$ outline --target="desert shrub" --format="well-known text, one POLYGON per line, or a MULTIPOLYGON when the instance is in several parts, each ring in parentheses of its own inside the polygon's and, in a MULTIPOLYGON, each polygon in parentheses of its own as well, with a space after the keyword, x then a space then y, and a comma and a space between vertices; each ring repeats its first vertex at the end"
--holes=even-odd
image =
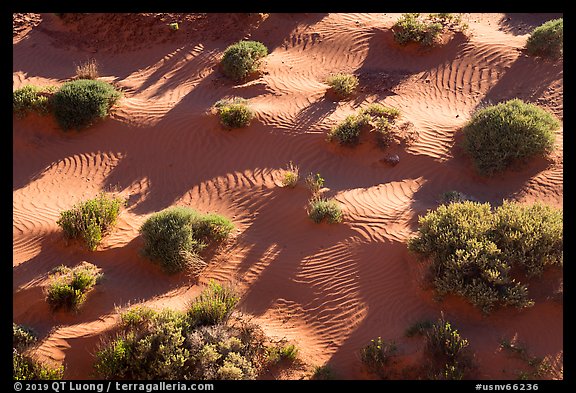
POLYGON ((236 81, 242 80, 258 70, 262 58, 268 55, 268 49, 261 43, 257 41, 240 41, 229 46, 228 46, 224 52, 221 63, 224 74, 228 77, 236 81))
POLYGON ((528 276, 539 276, 547 266, 557 265, 561 266, 563 262, 563 215, 561 210, 539 203, 527 206, 505 200, 502 205, 495 210, 494 239, 502 251, 502 258, 524 269, 528 276))
POLYGON ((198 270, 204 267, 206 263, 202 259, 199 253, 211 243, 219 242, 228 237, 234 227, 233 223, 226 217, 215 214, 202 214, 191 208, 182 206, 168 208, 149 217, 140 228, 140 233, 144 241, 143 254, 154 262, 159 264, 166 273, 175 273, 187 269, 194 269, 198 270))
POLYGON ((475 166, 479 173, 485 176, 489 176, 504 170, 514 163, 522 163, 535 156, 544 156, 551 152, 554 146, 555 135, 554 131, 560 127, 560 122, 552 115, 543 109, 530 103, 526 103, 519 99, 513 99, 496 105, 488 106, 475 112, 472 117, 463 128, 463 147, 471 157, 475 166))
POLYGON ((412 42, 419 43, 425 46, 432 46, 438 42, 440 34, 447 29, 458 30, 464 30, 467 26, 461 23, 461 17, 448 13, 442 13, 430 14, 426 19, 422 19, 420 13, 405 13, 398 19, 392 28, 395 40, 401 45, 405 45, 412 42))
POLYGON ((336 141, 341 145, 355 146, 359 143, 362 130, 366 127, 371 131, 376 133, 378 143, 383 146, 388 146, 394 138, 393 130, 397 119, 400 115, 400 111, 395 108, 388 107, 378 103, 372 103, 355 114, 349 115, 345 119, 330 130, 327 136, 327 141, 336 141))
POLYGON ((49 97, 53 94, 56 89, 54 86, 43 86, 27 85, 14 91, 13 94, 13 112, 18 118, 22 118, 31 112, 35 112, 44 115, 49 113, 50 108, 49 106, 50 102, 49 97))
POLYGON ((383 378, 387 378, 388 370, 385 369, 389 365, 390 361, 397 351, 397 347, 394 342, 386 342, 380 336, 376 339, 372 339, 369 344, 361 348, 360 353, 360 359, 367 371, 378 375, 383 378))
POLYGON ((37 336, 35 332, 31 329, 21 325, 13 323, 13 348, 20 350, 22 350, 34 344, 37 340, 37 336))
POLYGON ((98 64, 96 60, 93 58, 76 66, 76 74, 75 79, 83 79, 96 80, 99 76, 99 69, 98 64))
POLYGON ((308 214, 309 218, 316 223, 320 223, 326 219, 328 223, 339 223, 343 221, 343 216, 341 208, 338 202, 334 199, 328 199, 321 197, 318 197, 310 199, 308 207, 308 214))
POLYGON ((13 348, 13 380, 59 380, 63 378, 64 368, 61 366, 56 368, 50 367, 35 359, 29 355, 21 353, 15 348, 13 348))
POLYGON ((67 239, 82 239, 90 250, 94 251, 100 243, 102 238, 116 223, 121 207, 126 202, 122 198, 101 193, 95 198, 75 205, 72 209, 61 212, 57 223, 63 230, 67 239))
POLYGON ((193 325, 214 325, 221 324, 227 321, 233 309, 239 301, 239 297, 232 287, 224 285, 211 281, 206 289, 201 292, 199 296, 195 298, 189 306, 187 314, 193 325))
POLYGON ((511 340, 504 338, 500 340, 500 349, 509 353, 513 357, 518 359, 525 363, 528 368, 526 371, 519 371, 518 376, 520 380, 527 380, 542 379, 547 377, 549 378, 553 369, 548 358, 547 357, 541 358, 530 354, 525 343, 519 342, 516 336, 511 340))
POLYGON ((292 188, 295 187, 299 180, 299 168, 296 164, 295 166, 291 160, 287 166, 287 168, 283 173, 282 182, 282 186, 284 187, 288 187, 292 188))
POLYGON ((307 188, 309 189, 313 196, 319 195, 321 190, 324 186, 326 180, 322 177, 320 173, 312 174, 314 173, 309 173, 306 178, 305 181, 307 188))
POLYGON ((471 369, 471 357, 468 348, 469 344, 468 340, 462 337, 457 329, 454 328, 450 322, 445 320, 443 315, 439 320, 434 323, 426 332, 425 337, 425 345, 424 350, 426 355, 430 362, 430 366, 428 372, 431 379, 456 380, 462 380, 471 369))
POLYGON ((237 97, 220 100, 214 104, 215 110, 219 117, 222 124, 228 129, 245 127, 249 125, 254 116, 253 111, 247 106, 247 100, 237 97))
POLYGON ((323 365, 321 366, 316 366, 310 379, 315 380, 331 380, 336 379, 335 374, 331 367, 327 365, 323 365))
MULTIPOLYGON (((258 327, 237 318, 231 325, 226 317, 216 324, 206 325, 198 325, 198 314, 190 311, 176 311, 167 309, 158 311, 142 306, 136 306, 122 313, 118 326, 101 343, 96 353, 96 361, 94 365, 96 376, 107 379, 129 379, 140 380, 163 379, 176 380, 237 379, 255 379, 264 369, 267 349, 266 338, 258 327)), ((208 288, 210 302, 214 299, 214 293, 224 291, 224 286, 212 282, 208 288)), ((192 304, 206 304, 206 295, 201 295, 192 304)), ((219 296, 220 301, 231 296, 219 296)))
POLYGON ((526 50, 529 55, 552 58, 563 57, 563 17, 545 22, 540 26, 535 28, 531 33, 526 42, 526 50))
POLYGON ((439 202, 442 204, 447 204, 456 202, 473 201, 474 201, 474 199, 461 192, 455 190, 451 190, 443 193, 439 196, 439 202))
POLYGON ((338 73, 327 78, 327 83, 331 88, 334 93, 341 99, 349 97, 354 93, 359 83, 358 79, 355 75, 342 73, 338 73))
POLYGON ((268 348, 267 354, 269 363, 273 364, 277 364, 283 362, 293 362, 297 359, 299 350, 294 344, 280 343, 278 345, 268 348))
POLYGON ((366 124, 366 119, 358 115, 354 114, 352 115, 348 115, 345 119, 330 130, 327 136, 328 141, 336 141, 342 145, 355 145, 359 143, 361 130, 362 126, 366 124))
POLYGON ((84 79, 80 79, 64 83, 53 96, 51 101, 54 114, 59 125, 65 131, 72 129, 82 129, 88 127, 98 120, 107 117, 111 108, 117 102, 121 95, 113 86, 103 81, 84 79))
POLYGON ((73 268, 68 268, 63 266, 52 276, 52 281, 47 290, 47 295, 46 299, 53 310, 61 308, 72 309, 78 309, 86 299, 86 294, 95 286, 102 276, 97 267, 89 263, 85 262, 73 268))
POLYGON ((533 306, 533 301, 529 299, 527 287, 511 278, 509 271, 514 265, 524 268, 529 277, 542 272, 547 265, 560 265, 562 261, 562 213, 558 210, 538 204, 526 206, 513 202, 506 202, 492 213, 490 204, 465 201, 443 205, 419 218, 418 235, 408 241, 408 249, 431 261, 430 269, 432 282, 440 296, 450 293, 461 295, 485 312, 489 312, 498 304, 523 308, 533 306))

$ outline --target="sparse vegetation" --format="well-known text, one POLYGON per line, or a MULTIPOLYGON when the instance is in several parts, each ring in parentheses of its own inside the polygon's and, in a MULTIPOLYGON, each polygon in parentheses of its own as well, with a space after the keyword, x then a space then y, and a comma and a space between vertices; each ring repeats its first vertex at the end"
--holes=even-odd
POLYGON ((159 264, 166 273, 174 273, 186 270, 190 270, 197 273, 206 266, 199 253, 210 244, 219 243, 226 239, 234 228, 233 223, 226 217, 216 214, 202 214, 191 208, 182 206, 168 208, 149 217, 140 228, 140 233, 144 241, 143 254, 154 262, 159 264))
POLYGON ((19 118, 25 117, 28 113, 35 112, 44 115, 48 114, 50 110, 50 97, 57 89, 53 86, 45 86, 27 85, 18 89, 13 92, 13 113, 19 118))
POLYGON ((522 360, 528 368, 528 370, 523 370, 518 372, 518 379, 527 380, 542 379, 550 375, 552 370, 552 366, 547 358, 541 358, 530 354, 525 344, 518 342, 517 338, 515 337, 511 340, 504 338, 500 342, 500 349, 508 352, 512 356, 522 360))
POLYGON ((342 222, 343 216, 341 208, 338 202, 334 198, 329 199, 321 197, 316 197, 309 200, 308 210, 308 214, 309 218, 316 223, 320 223, 324 220, 331 224, 338 223, 342 222))
POLYGON ((207 288, 203 290, 199 296, 195 298, 189 307, 187 315, 191 322, 192 326, 203 325, 214 325, 226 323, 233 309, 237 304, 240 299, 233 287, 221 284, 211 281, 207 288))
POLYGON ((331 367, 327 365, 323 365, 321 366, 316 366, 310 379, 315 380, 332 380, 336 379, 335 374, 331 367))
POLYGON ((292 188, 295 187, 299 180, 299 166, 295 165, 291 160, 287 166, 287 168, 283 173, 282 182, 282 186, 284 187, 288 187, 292 188))
POLYGON ((438 43, 440 35, 447 29, 456 30, 463 30, 467 28, 467 25, 461 23, 461 16, 448 13, 441 13, 431 14, 426 18, 422 18, 420 13, 405 13, 398 19, 392 28, 395 40, 401 45, 406 45, 413 42, 421 44, 425 46, 431 46, 438 43))
POLYGON ((220 100, 214 104, 214 108, 219 117, 222 124, 228 129, 245 127, 249 125, 254 116, 253 111, 247 106, 247 100, 237 97, 220 100))
POLYGON ((532 31, 526 42, 526 50, 529 55, 555 59, 563 56, 563 18, 551 20, 546 22, 532 31))
POLYGON ((395 108, 387 107, 381 104, 373 103, 358 111, 358 113, 347 116, 343 121, 330 130, 327 136, 327 141, 336 141, 341 145, 355 146, 359 143, 362 130, 366 129, 376 133, 377 142, 380 146, 385 147, 389 145, 395 138, 394 131, 396 127, 396 120, 400 115, 400 111, 395 108))
POLYGON ((97 61, 93 58, 76 66, 76 79, 81 79, 96 80, 99 76, 99 67, 97 61))
POLYGON ((371 342, 360 350, 360 359, 367 371, 377 375, 384 379, 388 378, 388 372, 387 367, 390 366, 390 361, 397 351, 397 345, 393 342, 386 342, 380 337, 371 340, 371 342))
POLYGON ((268 347, 267 354, 268 362, 271 364, 278 364, 284 362, 288 363, 292 363, 297 360, 299 349, 293 344, 288 344, 284 342, 281 342, 276 345, 268 347))
POLYGON ((63 265, 56 269, 52 275, 51 282, 47 290, 47 295, 46 299, 53 310, 64 308, 68 310, 77 310, 82 305, 86 298, 87 293, 95 286, 102 276, 99 269, 94 265, 87 262, 83 262, 72 269, 63 265))
POLYGON ((423 320, 425 321, 420 321, 416 322, 407 328, 405 332, 405 336, 408 337, 412 337, 418 335, 424 335, 428 329, 430 329, 433 325, 432 321, 427 320, 423 320))
POLYGON ((268 50, 261 42, 255 41, 240 41, 226 48, 221 61, 223 71, 226 76, 236 81, 240 81, 245 79, 251 74, 257 71, 261 64, 261 59, 268 55, 268 50))
POLYGON ((522 308, 533 306, 533 301, 529 298, 527 286, 518 282, 510 276, 511 267, 522 268, 528 277, 537 276, 548 266, 561 266, 563 254, 562 248, 563 240, 562 211, 539 203, 530 206, 506 201, 492 212, 490 204, 466 201, 443 205, 419 218, 418 235, 408 241, 408 248, 422 257, 431 260, 430 271, 434 286, 440 296, 450 293, 461 295, 485 312, 490 312, 497 304, 522 308))
POLYGON ((474 199, 461 192, 455 190, 451 190, 445 192, 441 194, 439 198, 439 202, 442 204, 447 204, 456 202, 473 201, 474 201, 474 199))
POLYGON ((326 82, 331 88, 338 98, 343 99, 350 97, 355 91, 359 83, 358 79, 355 75, 342 73, 338 73, 327 78, 326 82))
POLYGON ((306 184, 306 185, 311 192, 313 196, 315 196, 319 195, 321 190, 324 186, 325 182, 325 180, 321 175, 320 173, 312 174, 314 173, 309 173, 305 180, 306 184))
POLYGON ((97 121, 106 117, 109 113, 112 106, 116 104, 122 94, 112 86, 104 81, 85 79, 81 79, 64 83, 54 94, 51 100, 53 112, 60 127, 65 131, 73 129, 79 130, 88 127, 97 121))
MULTIPOLYGON (((228 379, 239 380, 254 379, 268 367, 267 354, 269 350, 268 341, 259 327, 236 317, 232 323, 227 319, 219 319, 215 325, 213 319, 207 319, 208 325, 202 324, 203 319, 197 319, 198 313, 192 309, 182 312, 166 309, 158 312, 140 305, 123 313, 116 331, 103 341, 96 355, 95 371, 98 377, 106 379, 121 379, 148 380, 153 379, 184 380, 228 379)), ((195 307, 201 305, 207 309, 201 315, 210 315, 214 309, 210 303, 203 300, 194 300, 191 304, 195 307)), ((214 299, 213 294, 226 286, 212 282, 206 291, 210 292, 209 299, 214 299)))
POLYGON ((64 370, 63 366, 55 368, 47 366, 33 357, 30 351, 31 347, 38 342, 38 338, 35 332, 30 328, 14 323, 13 324, 13 380, 55 380, 62 379, 64 370))
POLYGON ((65 237, 69 239, 80 239, 84 241, 90 251, 94 251, 100 243, 102 239, 116 223, 121 208, 125 203, 124 199, 114 196, 110 196, 104 193, 100 193, 96 198, 77 204, 72 209, 61 212, 57 224, 63 229, 65 237))
POLYGON ((519 99, 513 99, 496 105, 488 106, 475 112, 472 117, 463 128, 463 148, 471 157, 476 168, 481 175, 488 176, 501 172, 516 163, 523 163, 536 156, 544 156, 550 153, 554 148, 555 132, 560 126, 560 122, 551 114, 536 105, 526 103, 519 99))

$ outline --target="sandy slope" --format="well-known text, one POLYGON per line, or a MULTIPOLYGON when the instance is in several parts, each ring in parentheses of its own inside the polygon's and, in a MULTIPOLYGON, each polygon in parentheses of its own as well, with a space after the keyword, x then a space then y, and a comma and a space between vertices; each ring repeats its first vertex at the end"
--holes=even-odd
POLYGON ((181 308, 200 290, 197 283, 184 275, 166 277, 139 254, 138 228, 150 214, 177 203, 230 216, 238 228, 235 236, 214 259, 199 279, 235 280, 244 293, 240 309, 254 316, 269 334, 294 340, 310 368, 328 362, 341 378, 363 378, 357 351, 374 337, 397 341, 402 362, 415 363, 422 349, 418 338, 404 338, 404 330, 414 321, 439 318, 441 310, 469 340, 477 356, 480 379, 514 379, 520 366, 498 349, 500 338, 518 336, 534 355, 553 359, 557 378, 563 378, 563 305, 545 296, 562 278, 555 275, 532 286, 537 305, 528 311, 504 310, 486 317, 458 298, 438 303, 422 283, 423 268, 406 249, 405 240, 415 232, 418 215, 436 206, 439 193, 453 189, 496 204, 504 198, 562 206, 563 190, 562 129, 558 133, 558 149, 550 161, 541 160, 493 179, 479 178, 454 144, 455 133, 479 104, 517 97, 540 104, 563 119, 563 63, 540 62, 521 52, 530 29, 556 15, 465 14, 464 19, 470 26, 469 39, 460 34, 448 37, 444 46, 427 51, 395 46, 390 28, 400 14, 149 15, 104 17, 96 15, 80 29, 75 21, 66 25, 49 13, 29 18, 36 24, 28 30, 20 26, 14 36, 13 89, 29 84, 59 84, 74 75, 74 66, 92 56, 100 64, 102 78, 122 88, 125 95, 112 117, 82 133, 62 134, 51 119, 33 116, 13 122, 13 320, 31 326, 43 337, 38 354, 66 366, 65 378, 90 378, 92 355, 102 334, 116 321, 117 308, 139 302, 181 308), (383 153, 369 141, 352 150, 330 145, 323 139, 328 129, 358 108, 375 101, 398 107, 420 137, 412 146, 392 146, 388 152, 400 155, 400 163, 394 168, 382 164, 383 153), (56 224, 59 212, 104 190, 116 190, 129 200, 116 229, 95 253, 65 243, 56 224), (73 265, 85 260, 102 268, 105 277, 79 314, 50 313, 42 292, 49 269, 61 264, 73 265), (341 225, 313 224, 305 215, 308 192, 302 184, 293 190, 279 187, 282 170, 290 160, 298 165, 301 173, 320 172, 326 180, 327 193, 343 204, 345 220, 341 225), (227 46, 243 37, 260 41, 270 49, 261 76, 237 86, 222 77, 217 62, 227 46), (248 98, 258 117, 248 129, 225 131, 208 111, 215 101, 233 95, 248 98), (350 102, 333 102, 326 95, 325 77, 338 71, 359 74, 362 92, 350 102), (179 32, 170 32, 164 24, 176 19, 182 23, 179 32))

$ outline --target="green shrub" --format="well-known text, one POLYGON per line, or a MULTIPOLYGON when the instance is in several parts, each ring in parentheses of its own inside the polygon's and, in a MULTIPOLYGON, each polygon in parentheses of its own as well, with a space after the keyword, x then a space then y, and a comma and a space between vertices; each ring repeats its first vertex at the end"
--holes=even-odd
POLYGON ((233 309, 239 301, 239 295, 229 286, 224 286, 215 282, 211 281, 206 289, 201 292, 199 296, 195 298, 189 307, 187 314, 193 325, 215 325, 225 323, 228 319, 233 309))
POLYGON ((448 13, 441 13, 431 14, 423 21, 419 13, 405 13, 398 19, 392 28, 395 40, 401 45, 405 45, 412 42, 419 43, 425 46, 432 46, 438 42, 440 34, 447 29, 458 30, 464 30, 467 26, 461 23, 461 17, 448 13))
POLYGON ((82 239, 91 251, 95 251, 102 238, 116 223, 121 207, 125 202, 123 199, 101 193, 96 198, 77 204, 70 210, 61 212, 57 223, 63 230, 65 236, 69 239, 82 239))
POLYGON ((277 364, 283 362, 293 362, 297 359, 299 350, 294 344, 284 344, 282 343, 279 345, 268 348, 268 361, 272 364, 277 364))
POLYGON ((555 135, 554 131, 560 127, 560 122, 552 115, 536 105, 526 103, 519 99, 513 99, 505 102, 483 108, 477 111, 462 129, 464 137, 463 142, 463 147, 472 158, 474 164, 479 173, 485 176, 489 176, 504 170, 514 163, 522 163, 535 156, 544 156, 551 152, 554 146, 555 135))
POLYGON ((328 199, 320 197, 316 197, 309 201, 308 210, 308 215, 315 223, 319 223, 326 219, 330 224, 342 222, 343 218, 343 214, 339 203, 334 199, 328 199))
POLYGON ((462 380, 470 370, 472 365, 469 350, 468 348, 469 344, 468 340, 462 337, 457 329, 454 328, 450 322, 445 320, 443 316, 426 331, 424 351, 430 362, 428 373, 431 379, 456 380, 462 380))
POLYGON ((296 165, 294 165, 291 160, 283 174, 282 181, 282 186, 285 187, 289 187, 291 188, 295 187, 299 180, 299 167, 296 165))
POLYGON ((13 92, 13 112, 18 118, 22 118, 31 112, 35 112, 44 115, 49 113, 49 98, 55 90, 55 86, 43 86, 27 85, 19 89, 18 89, 13 92))
POLYGON ((390 361, 397 351, 397 346, 392 342, 386 342, 379 337, 376 339, 372 339, 371 342, 360 350, 360 359, 367 371, 378 375, 382 378, 386 378, 388 373, 386 369, 390 361))
POLYGON ((332 89, 336 96, 342 99, 349 97, 354 93, 359 83, 358 78, 354 75, 350 74, 338 73, 327 78, 327 83, 332 89))
POLYGON ((325 180, 321 175, 320 173, 312 174, 314 173, 309 173, 305 180, 307 188, 310 190, 313 196, 319 195, 321 190, 324 186, 325 184, 325 180))
POLYGON ((225 127, 230 129, 235 128, 241 128, 249 125, 254 116, 253 112, 247 105, 247 100, 237 97, 220 100, 213 105, 219 117, 221 122, 225 127))
POLYGON ((64 369, 63 366, 56 368, 49 367, 31 357, 30 355, 20 353, 15 347, 13 350, 13 380, 59 380, 63 378, 64 369))
POLYGON ((139 229, 144 241, 143 254, 154 262, 159 264, 166 273, 175 273, 187 269, 194 269, 198 270, 204 267, 206 263, 202 259, 199 254, 208 244, 221 241, 228 237, 234 227, 233 223, 225 217, 215 214, 202 214, 189 207, 180 206, 168 208, 149 217, 139 229))
POLYGON ((526 50, 529 55, 552 58, 563 57, 563 17, 545 22, 540 26, 534 29, 528 38, 526 44, 526 50))
POLYGON ((322 365, 324 366, 316 366, 311 377, 312 380, 332 380, 336 379, 334 373, 334 372, 331 367, 327 365, 322 365))
POLYGON ((395 108, 387 107, 381 104, 376 103, 372 103, 355 114, 347 116, 345 119, 330 130, 327 136, 327 141, 337 141, 339 144, 353 146, 358 144, 360 140, 360 134, 365 127, 376 133, 378 139, 378 143, 384 146, 388 146, 394 137, 392 131, 396 120, 400 115, 400 111, 395 108))
POLYGON ((233 80, 238 81, 245 79, 251 74, 257 71, 260 67, 261 59, 268 55, 268 50, 262 43, 255 41, 240 41, 227 47, 223 55, 221 62, 222 68, 225 75, 233 80))
POLYGON ((21 325, 13 323, 13 348, 17 349, 17 350, 21 351, 27 348, 33 344, 37 341, 37 336, 35 332, 31 329, 21 325))
POLYGON ((58 309, 63 307, 67 309, 78 309, 86 299, 86 295, 97 283, 102 276, 97 267, 89 263, 85 262, 73 268, 68 268, 63 266, 52 276, 52 281, 47 290, 47 301, 54 310, 58 309))
POLYGON ((523 308, 533 306, 533 301, 529 299, 527 287, 511 278, 510 271, 513 266, 523 267, 528 276, 540 274, 547 265, 562 265, 562 216, 561 211, 538 204, 526 206, 513 202, 506 202, 492 213, 490 204, 465 201, 443 205, 419 218, 418 236, 408 240, 408 249, 431 261, 430 270, 433 283, 440 296, 450 293, 461 295, 485 312, 489 312, 496 304, 509 305, 523 308))
POLYGON ((103 81, 83 79, 73 81, 64 83, 60 88, 53 96, 51 100, 54 114, 59 125, 64 130, 76 129, 79 130, 88 127, 98 120, 104 118, 108 115, 111 108, 117 102, 121 95, 113 86, 103 81))

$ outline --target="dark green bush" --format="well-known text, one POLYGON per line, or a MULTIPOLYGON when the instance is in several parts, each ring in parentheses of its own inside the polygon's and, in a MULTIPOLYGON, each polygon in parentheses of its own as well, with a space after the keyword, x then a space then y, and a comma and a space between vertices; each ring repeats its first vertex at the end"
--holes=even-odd
POLYGON ((89 263, 85 262, 73 268, 69 268, 64 266, 59 267, 53 276, 52 281, 47 291, 47 301, 54 310, 64 307, 65 308, 75 310, 79 308, 86 299, 86 294, 95 286, 102 276, 97 267, 89 263))
POLYGON ((334 199, 328 199, 321 197, 316 197, 309 200, 308 210, 308 214, 309 218, 316 223, 320 223, 325 219, 331 224, 335 223, 339 223, 343 221, 343 216, 341 208, 338 202, 334 199))
POLYGON ((22 118, 31 112, 35 112, 44 115, 49 113, 49 97, 55 91, 55 87, 51 86, 43 86, 27 85, 19 89, 18 89, 13 92, 13 112, 18 118, 22 118))
POLYGON ((154 262, 159 264, 166 273, 175 273, 187 269, 194 269, 198 271, 207 265, 198 254, 211 243, 221 241, 228 237, 234 227, 233 223, 225 217, 215 214, 202 214, 189 207, 180 206, 169 208, 154 214, 146 220, 139 230, 144 242, 143 254, 154 262))
POLYGON ((79 130, 88 127, 98 120, 107 117, 111 108, 117 102, 121 95, 113 86, 105 82, 97 80, 80 79, 73 81, 64 83, 60 88, 53 96, 51 101, 54 114, 59 125, 64 130, 76 129, 79 130))
POLYGON ((550 58, 558 58, 563 56, 563 17, 545 22, 540 26, 534 29, 528 38, 526 44, 526 50, 529 55, 550 58))
POLYGON ((207 288, 203 290, 199 296, 194 299, 188 309, 188 316, 194 326, 199 325, 215 325, 225 323, 228 319, 233 309, 239 301, 239 297, 232 287, 223 285, 212 281, 207 288))
POLYGON ((71 210, 64 211, 60 213, 60 217, 57 223, 63 230, 65 235, 68 239, 82 239, 91 251, 95 251, 102 238, 116 223, 121 207, 125 202, 123 199, 101 193, 95 198, 75 205, 71 210))
POLYGON ((220 119, 221 123, 227 128, 240 128, 248 126, 253 118, 254 114, 247 104, 247 100, 237 97, 230 99, 220 100, 213 105, 220 119))
POLYGON ((522 163, 535 156, 544 156, 551 152, 554 146, 555 135, 554 131, 560 127, 560 122, 552 115, 543 109, 530 103, 526 103, 519 99, 514 99, 484 108, 477 111, 462 129, 464 137, 463 142, 463 147, 472 158, 474 164, 479 173, 486 177, 505 170, 514 163, 522 163))
POLYGON ((358 78, 354 75, 350 74, 338 73, 327 78, 327 83, 331 88, 338 98, 344 99, 350 97, 355 91, 359 83, 358 78))
POLYGON ((386 342, 379 337, 374 339, 367 345, 360 350, 360 359, 367 371, 378 375, 382 378, 386 378, 388 374, 388 370, 385 368, 389 365, 390 361, 397 351, 397 346, 392 342, 386 342))
POLYGON ((221 63, 224 74, 228 77, 236 81, 240 81, 246 78, 251 74, 257 71, 260 67, 261 59, 268 55, 268 49, 261 43, 257 41, 240 41, 226 48, 221 63))
POLYGON ((480 204, 475 202, 465 201, 443 205, 419 218, 418 235, 408 241, 408 248, 422 257, 431 260, 430 270, 434 286, 440 296, 450 293, 461 295, 485 312, 489 312, 497 304, 516 306, 520 308, 532 306, 534 302, 529 299, 527 287, 511 278, 509 272, 514 265, 524 269, 528 276, 536 275, 542 272, 547 265, 562 265, 562 215, 561 211, 538 204, 526 206, 513 202, 506 202, 492 213, 489 203, 480 204))

